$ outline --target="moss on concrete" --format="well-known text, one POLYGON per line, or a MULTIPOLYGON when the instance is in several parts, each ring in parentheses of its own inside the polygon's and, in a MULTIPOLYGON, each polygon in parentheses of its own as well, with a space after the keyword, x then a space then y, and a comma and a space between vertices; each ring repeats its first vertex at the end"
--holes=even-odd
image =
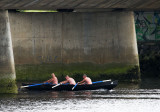
POLYGON ((12 79, 6 79, 8 78, 4 79, 1 79, 0 82, 0 93, 18 93, 16 83, 16 81, 12 79))
POLYGON ((17 79, 19 81, 44 81, 50 78, 51 78, 51 73, 54 72, 60 81, 65 80, 65 75, 68 75, 76 79, 76 81, 78 81, 82 80, 82 75, 85 74, 92 78, 93 81, 100 80, 111 79, 123 81, 133 81, 131 82, 139 81, 140 77, 139 71, 139 67, 137 66, 121 64, 110 64, 102 65, 87 63, 75 63, 71 64, 49 64, 31 65, 16 65, 16 69, 17 79))

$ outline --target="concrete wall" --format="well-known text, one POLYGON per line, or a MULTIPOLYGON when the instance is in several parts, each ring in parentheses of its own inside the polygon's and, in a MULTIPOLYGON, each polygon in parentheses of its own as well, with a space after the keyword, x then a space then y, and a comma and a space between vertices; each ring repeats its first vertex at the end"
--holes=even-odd
POLYGON ((8 11, 2 10, 0 10, 0 93, 17 93, 17 89, 15 83, 16 76, 15 73, 15 68, 13 54, 12 44, 10 28, 10 24, 8 15, 8 11))
POLYGON ((10 13, 11 30, 13 41, 13 46, 15 59, 15 63, 18 64, 33 64, 46 62, 49 63, 55 62, 54 59, 55 56, 57 56, 56 60, 57 62, 61 62, 62 58, 61 60, 62 34, 62 14, 57 14, 49 13, 51 14, 37 13, 10 13), (52 59, 48 59, 48 57, 50 58, 52 59))
MULTIPOLYGON (((25 65, 27 64, 32 66, 24 66, 22 71, 22 66, 19 66, 16 71, 17 72, 17 76, 21 81, 22 77, 25 80, 42 78, 42 80, 46 79, 45 76, 49 76, 50 73, 55 72, 61 76, 68 74, 78 74, 87 73, 94 77, 96 73, 98 77, 103 78, 104 75, 109 74, 113 77, 113 74, 127 74, 128 69, 125 68, 125 70, 121 68, 117 71, 113 68, 111 73, 110 65, 116 64, 116 66, 121 67, 124 65, 131 65, 135 66, 139 64, 138 59, 136 36, 135 31, 134 16, 133 12, 112 12, 90 13, 30 13, 19 13, 13 12, 9 13, 11 26, 11 32, 13 40, 13 45, 15 61, 16 65, 25 65), (37 74, 42 74, 40 78, 37 74), (120 71, 124 70, 123 73, 120 71), (103 76, 98 75, 102 74, 103 76)), ((138 77, 137 73, 138 69, 134 70, 134 75, 138 77)), ((127 79, 124 76, 123 79, 127 79)))
POLYGON ((137 48, 135 31, 134 22, 134 17, 132 12, 109 12, 105 13, 10 13, 11 33, 12 33, 15 62, 17 64, 28 64, 51 63, 73 63, 90 62, 100 64, 113 63, 117 63, 138 64, 138 55, 137 48))

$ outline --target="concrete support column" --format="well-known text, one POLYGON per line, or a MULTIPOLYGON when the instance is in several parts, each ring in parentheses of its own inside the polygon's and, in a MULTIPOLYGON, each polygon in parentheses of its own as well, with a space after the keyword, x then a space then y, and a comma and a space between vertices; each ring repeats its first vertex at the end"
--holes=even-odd
POLYGON ((16 77, 15 73, 15 69, 13 53, 12 44, 11 35, 9 19, 8 15, 8 11, 4 10, 0 10, 0 93, 17 93, 17 89, 15 81, 16 77))

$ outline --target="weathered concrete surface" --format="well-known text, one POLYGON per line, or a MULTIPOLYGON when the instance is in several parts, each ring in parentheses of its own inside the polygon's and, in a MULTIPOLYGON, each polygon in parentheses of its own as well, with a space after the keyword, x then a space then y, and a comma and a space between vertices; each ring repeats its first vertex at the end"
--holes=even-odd
POLYGON ((11 12, 13 13, 9 13, 11 26, 11 31, 13 39, 13 46, 16 66, 17 65, 31 64, 29 65, 46 63, 55 64, 59 64, 61 65, 58 69, 63 72, 64 70, 78 73, 80 70, 80 63, 82 66, 86 65, 86 69, 81 67, 86 70, 82 72, 91 72, 94 70, 88 69, 89 65, 83 63, 91 63, 90 65, 94 64, 95 67, 89 67, 95 69, 99 67, 104 69, 97 72, 97 74, 106 74, 106 72, 102 72, 108 68, 103 66, 107 64, 121 65, 127 65, 137 66, 139 65, 136 39, 135 30, 134 17, 133 12, 118 12, 96 13, 15 13, 11 12), (74 69, 68 66, 71 64, 77 64, 74 69))
POLYGON ((0 3, 0 9, 39 9, 37 10, 44 9, 42 10, 47 9, 110 9, 123 8, 129 10, 159 10, 160 8, 160 1, 158 0, 1 0, 0 3))
POLYGON ((39 64, 44 62, 49 63, 73 63, 90 62, 99 64, 114 63, 122 63, 133 64, 138 65, 138 56, 136 40, 135 34, 134 19, 132 12, 110 12, 108 13, 10 13, 11 30, 12 34, 15 59, 16 64, 39 64))
POLYGON ((16 76, 15 75, 15 68, 13 55, 12 42, 11 37, 10 26, 8 14, 8 11, 6 11, 0 10, 0 93, 16 93, 17 91, 17 89, 15 83, 16 76))

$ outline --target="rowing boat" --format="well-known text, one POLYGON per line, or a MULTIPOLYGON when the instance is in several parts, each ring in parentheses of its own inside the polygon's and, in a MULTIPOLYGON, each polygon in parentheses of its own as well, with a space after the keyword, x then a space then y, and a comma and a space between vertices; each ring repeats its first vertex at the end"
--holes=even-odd
MULTIPOLYGON (((74 85, 66 84, 58 85, 58 86, 48 83, 34 84, 30 84, 22 83, 22 86, 20 87, 25 88, 29 90, 36 90, 41 91, 45 90, 58 91, 73 91, 73 89, 71 89, 75 86, 74 85)), ((90 90, 103 89, 110 90, 114 88, 118 85, 118 81, 117 80, 115 81, 108 80, 104 80, 102 81, 98 81, 94 82, 91 84, 77 85, 74 89, 74 91, 86 90, 90 90)))

